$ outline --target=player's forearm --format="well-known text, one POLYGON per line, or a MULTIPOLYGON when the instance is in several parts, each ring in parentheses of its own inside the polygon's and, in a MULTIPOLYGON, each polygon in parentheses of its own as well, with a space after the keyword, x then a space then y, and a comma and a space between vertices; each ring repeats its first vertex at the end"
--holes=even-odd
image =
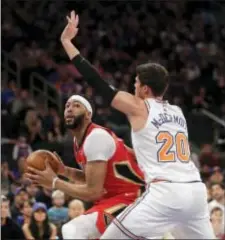
POLYGON ((75 57, 81 53, 79 51, 72 42, 68 40, 62 40, 61 42, 63 46, 63 47, 67 54, 71 61, 74 57, 75 57))
POLYGON ((62 44, 70 59, 73 63, 74 65, 87 82, 87 83, 95 89, 104 99, 106 101, 110 104, 117 93, 117 90, 112 87, 105 81, 102 78, 98 72, 85 58, 81 56, 77 48, 73 45, 71 41, 66 40, 62 41, 62 44))
POLYGON ((85 176, 84 172, 78 169, 69 167, 65 167, 63 175, 64 176, 71 180, 75 182, 84 183, 85 183, 85 176))
POLYGON ((89 187, 85 184, 81 184, 83 185, 69 183, 60 179, 58 179, 55 185, 56 189, 58 189, 75 198, 78 198, 85 201, 94 201, 98 199, 103 195, 103 191, 96 190, 89 187))

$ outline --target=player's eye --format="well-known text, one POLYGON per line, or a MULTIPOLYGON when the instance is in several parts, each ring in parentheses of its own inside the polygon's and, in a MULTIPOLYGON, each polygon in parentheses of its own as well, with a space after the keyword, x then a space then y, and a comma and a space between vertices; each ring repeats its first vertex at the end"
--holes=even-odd
POLYGON ((80 108, 80 104, 76 103, 73 105, 73 106, 77 108, 80 108))

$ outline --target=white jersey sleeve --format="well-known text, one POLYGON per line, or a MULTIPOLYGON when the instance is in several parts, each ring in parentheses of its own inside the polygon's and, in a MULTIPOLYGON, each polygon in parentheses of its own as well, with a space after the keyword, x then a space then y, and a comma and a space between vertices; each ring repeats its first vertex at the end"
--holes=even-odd
POLYGON ((84 153, 86 157, 87 161, 92 161, 101 160, 106 161, 110 159, 112 157, 116 150, 116 146, 115 141, 111 135, 105 130, 104 129, 96 128, 89 134, 84 143, 83 150, 84 148, 84 153))

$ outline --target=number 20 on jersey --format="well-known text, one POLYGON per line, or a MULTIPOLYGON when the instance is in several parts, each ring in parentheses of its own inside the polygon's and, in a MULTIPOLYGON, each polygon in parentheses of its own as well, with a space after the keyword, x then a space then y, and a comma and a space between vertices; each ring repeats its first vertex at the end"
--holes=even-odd
POLYGON ((161 162, 175 162, 177 159, 184 163, 185 163, 189 162, 190 158, 190 152, 188 139, 186 135, 182 132, 179 132, 174 136, 170 133, 166 131, 160 131, 156 136, 156 143, 161 145, 160 149, 158 151, 158 161, 161 162), (170 149, 174 149, 173 151, 170 149))

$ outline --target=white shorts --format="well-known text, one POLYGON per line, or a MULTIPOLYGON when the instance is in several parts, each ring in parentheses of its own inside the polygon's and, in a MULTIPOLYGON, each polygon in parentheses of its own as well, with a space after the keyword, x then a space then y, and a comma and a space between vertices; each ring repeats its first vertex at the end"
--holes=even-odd
POLYGON ((210 221, 207 200, 207 193, 205 185, 201 182, 191 183, 181 183, 160 182, 156 183, 152 183, 151 185, 146 191, 135 203, 128 207, 111 223, 100 239, 162 239, 165 233, 169 232, 177 239, 215 239, 212 227, 210 221))
POLYGON ((97 212, 96 212, 85 215, 82 215, 78 217, 73 219, 67 223, 62 226, 62 233, 63 239, 98 239, 101 235, 98 230, 96 226, 96 225, 98 214, 97 212))

